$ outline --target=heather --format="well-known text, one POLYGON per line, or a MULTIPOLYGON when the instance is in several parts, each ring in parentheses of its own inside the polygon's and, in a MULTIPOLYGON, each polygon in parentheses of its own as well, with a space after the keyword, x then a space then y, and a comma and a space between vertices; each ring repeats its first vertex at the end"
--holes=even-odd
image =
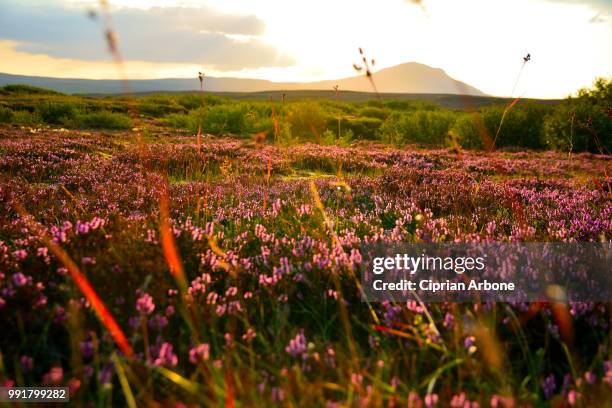
MULTIPOLYGON (((0 375, 3 381, 19 385, 59 384, 71 386, 73 400, 83 405, 121 406, 126 404, 176 406, 180 404, 262 406, 495 406, 600 405, 608 401, 612 384, 609 305, 594 303, 472 303, 468 304, 404 302, 368 303, 362 301, 357 280, 363 268, 362 243, 429 242, 608 242, 612 231, 612 205, 609 180, 610 155, 543 151, 485 153, 478 150, 397 148, 371 140, 339 146, 308 143, 308 123, 322 127, 316 108, 302 106, 294 112, 294 137, 306 143, 260 143, 247 139, 203 135, 199 145, 194 137, 156 127, 143 134, 116 132, 111 134, 55 128, 0 128, 0 318, 2 323, 0 375), (66 266, 44 242, 43 235, 65 252, 91 284, 125 334, 133 356, 119 346, 66 266)), ((396 129, 417 129, 437 114, 415 114, 414 118, 395 118, 396 129)), ((205 126, 222 126, 225 112, 211 108, 201 117, 205 126)), ((227 115, 242 116, 242 126, 258 126, 237 107, 227 115)), ((373 104, 362 109, 374 121, 384 109, 373 104)), ((253 105, 272 115, 269 103, 253 105)), ((197 97, 192 109, 202 112, 197 97)))

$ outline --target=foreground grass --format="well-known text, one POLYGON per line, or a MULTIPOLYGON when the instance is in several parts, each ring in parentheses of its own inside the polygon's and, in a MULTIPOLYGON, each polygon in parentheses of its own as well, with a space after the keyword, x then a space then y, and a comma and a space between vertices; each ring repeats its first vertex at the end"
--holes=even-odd
POLYGON ((362 267, 361 242, 593 241, 610 240, 612 204, 603 176, 610 157, 550 153, 456 154, 445 150, 398 150, 373 144, 358 149, 305 145, 282 148, 233 140, 209 140, 198 149, 192 137, 165 138, 163 143, 138 144, 131 135, 43 131, 33 134, 5 127, 0 132, 0 271, 0 317, 2 324, 0 376, 5 383, 20 385, 61 384, 70 386, 73 402, 98 406, 143 405, 177 406, 181 404, 261 406, 503 406, 563 404, 599 405, 609 402, 612 371, 608 304, 568 304, 565 309, 571 321, 560 320, 549 304, 421 304, 417 302, 370 304, 362 302, 356 281, 362 267), (46 246, 37 225, 72 259, 97 292, 127 338, 134 355, 120 349, 57 255, 46 246), (163 229, 165 215, 159 208, 169 207, 169 229, 163 229), (178 270, 183 270, 187 280, 184 288, 178 270))

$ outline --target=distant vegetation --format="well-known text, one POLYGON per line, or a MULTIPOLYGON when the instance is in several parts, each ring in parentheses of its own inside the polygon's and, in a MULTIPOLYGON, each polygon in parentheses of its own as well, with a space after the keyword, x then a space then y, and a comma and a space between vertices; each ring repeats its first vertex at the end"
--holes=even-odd
POLYGON ((27 94, 50 95, 60 95, 60 93, 49 89, 37 87, 29 85, 19 84, 11 84, 0 88, 0 95, 21 94, 27 94))
MULTIPOLYGON (((500 127, 507 105, 493 104, 474 110, 444 108, 431 101, 403 100, 376 100, 349 102, 333 98, 317 99, 290 96, 284 103, 277 92, 273 100, 234 99, 230 97, 195 94, 158 94, 136 97, 132 111, 137 113, 143 126, 165 127, 195 133, 201 124, 202 131, 219 136, 250 137, 256 134, 270 142, 289 144, 307 142, 344 145, 360 140, 376 140, 396 146, 415 145, 426 147, 458 147, 483 150, 491 140, 495 140, 495 146, 505 148, 550 149, 570 151, 610 152, 612 148, 612 79, 599 79, 591 89, 585 89, 558 104, 546 104, 533 101, 520 101, 507 112, 500 127)), ((63 95, 56 92, 24 85, 10 85, 0 88, 0 122, 26 126, 54 125, 70 128, 103 129, 130 129, 134 124, 134 114, 130 115, 129 99, 125 97, 82 97, 63 95)))

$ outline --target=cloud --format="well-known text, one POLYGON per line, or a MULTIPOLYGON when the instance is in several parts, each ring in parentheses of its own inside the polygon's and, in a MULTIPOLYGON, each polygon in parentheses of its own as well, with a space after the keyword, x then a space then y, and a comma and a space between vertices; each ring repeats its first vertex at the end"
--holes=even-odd
MULTIPOLYGON (((17 75, 44 76, 63 78, 112 79, 123 79, 123 72, 129 79, 142 79, 188 77, 195 78, 197 71, 202 69, 199 64, 162 63, 130 60, 124 63, 123 71, 119 72, 116 65, 113 61, 87 61, 53 57, 43 54, 35 54, 17 51, 18 43, 10 40, 0 40, 0 61, 1 59, 0 71, 17 75)), ((206 73, 215 76, 221 76, 219 72, 211 71, 207 69, 206 73)))
MULTIPOLYGON (((125 59, 165 63, 194 63, 220 70, 233 70, 271 66, 286 66, 294 64, 291 57, 279 54, 275 48, 261 40, 260 36, 266 31, 263 21, 251 15, 238 15, 222 13, 210 7, 157 7, 148 9, 122 8, 112 13, 113 23, 118 36, 120 48, 125 59)), ((85 8, 66 8, 53 5, 36 6, 26 3, 9 2, 0 6, 0 38, 18 42, 17 50, 34 54, 45 54, 53 57, 92 61, 108 60, 109 56, 103 39, 101 23, 87 18, 85 8)))
POLYGON ((594 15, 589 21, 591 23, 597 24, 598 23, 603 23, 607 21, 607 19, 601 16, 601 13, 598 13, 594 15))
POLYGON ((579 5, 587 5, 596 10, 607 13, 612 12, 612 1, 608 0, 547 0, 556 3, 569 3, 579 5))

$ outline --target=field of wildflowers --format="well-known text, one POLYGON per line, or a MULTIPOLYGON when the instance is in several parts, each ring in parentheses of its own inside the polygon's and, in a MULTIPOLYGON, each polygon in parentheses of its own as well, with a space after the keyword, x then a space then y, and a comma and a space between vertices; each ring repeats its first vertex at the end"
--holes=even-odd
POLYGON ((570 242, 609 241, 612 233, 612 206, 609 179, 610 156, 551 152, 493 153, 391 148, 371 142, 342 147, 308 144, 283 147, 207 135, 199 146, 192 136, 150 136, 138 141, 133 134, 51 129, 27 130, 0 127, 0 379, 3 384, 26 386, 56 383, 70 387, 71 402, 85 406, 386 406, 433 407, 602 406, 612 403, 612 362, 610 304, 486 303, 366 303, 361 300, 358 284, 362 263, 359 245, 377 242, 570 242))

